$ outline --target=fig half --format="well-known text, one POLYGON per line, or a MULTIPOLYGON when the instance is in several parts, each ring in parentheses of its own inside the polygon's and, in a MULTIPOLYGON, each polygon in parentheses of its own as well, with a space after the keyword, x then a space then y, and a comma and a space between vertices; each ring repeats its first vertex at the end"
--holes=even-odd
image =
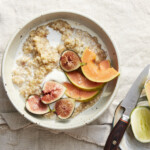
POLYGON ((77 53, 71 50, 67 50, 63 52, 60 58, 60 65, 62 69, 66 72, 70 72, 75 70, 79 68, 81 65, 81 60, 77 53))
POLYGON ((56 102, 55 106, 55 110, 57 115, 60 119, 68 119, 73 113, 75 106, 75 100, 70 98, 66 98, 62 99, 56 102))
POLYGON ((48 81, 44 84, 43 89, 43 91, 42 89, 44 95, 43 95, 41 99, 44 104, 49 104, 54 102, 61 98, 64 93, 66 89, 63 85, 54 81, 48 81))
POLYGON ((26 104, 26 109, 30 112, 34 114, 41 115, 49 112, 50 110, 49 106, 44 104, 41 102, 41 98, 37 95, 32 95, 27 99, 26 104))

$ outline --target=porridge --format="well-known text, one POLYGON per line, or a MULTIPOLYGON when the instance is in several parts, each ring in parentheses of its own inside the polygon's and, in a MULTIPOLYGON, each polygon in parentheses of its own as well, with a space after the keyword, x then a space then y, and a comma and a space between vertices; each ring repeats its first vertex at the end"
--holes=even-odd
MULTIPOLYGON (((73 27, 66 21, 61 20, 57 20, 44 25, 40 26, 30 32, 29 35, 23 45, 22 50, 22 54, 16 60, 16 66, 12 72, 12 79, 13 83, 17 86, 21 95, 26 99, 32 95, 42 95, 43 91, 41 90, 46 77, 48 79, 49 74, 55 70, 55 72, 60 72, 64 74, 59 64, 60 58, 62 53, 66 50, 71 50, 78 54, 79 57, 81 57, 85 49, 88 48, 92 50, 96 55, 95 63, 98 63, 106 59, 105 51, 101 49, 101 45, 98 42, 97 38, 92 36, 87 32, 73 27), (54 33, 53 32, 57 33, 61 36, 55 38, 60 38, 60 41, 54 44, 50 37, 48 40, 48 36, 54 36, 50 34, 54 33)), ((98 99, 97 97, 93 100, 88 102, 80 103, 75 109, 73 116, 75 116, 79 113, 95 104, 98 99)), ((64 79, 64 77, 60 76, 65 80, 62 81, 68 81, 68 78, 64 79)), ((46 114, 47 117, 52 115, 46 114)), ((54 72, 53 75, 54 77, 54 72)))

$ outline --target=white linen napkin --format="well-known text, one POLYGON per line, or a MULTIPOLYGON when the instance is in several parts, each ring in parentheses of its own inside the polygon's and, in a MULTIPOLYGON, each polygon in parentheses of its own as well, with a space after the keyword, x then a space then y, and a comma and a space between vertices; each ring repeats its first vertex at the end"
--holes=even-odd
MULTIPOLYGON (((118 104, 125 96, 130 86, 143 68, 149 63, 150 53, 150 35, 149 37, 150 26, 149 7, 150 5, 148 1, 144 2, 140 1, 115 1, 117 0, 112 1, 100 0, 102 1, 95 0, 94 2, 90 0, 67 0, 61 1, 37 0, 36 3, 32 0, 24 2, 22 1, 18 1, 1 0, 0 3, 0 55, 0 60, 1 62, 2 53, 5 49, 6 44, 16 29, 32 18, 36 15, 46 10, 46 11, 54 9, 67 9, 80 11, 93 17, 102 25, 111 36, 117 45, 120 52, 122 72, 121 71, 122 78, 118 92, 113 102, 106 112, 98 119, 90 125, 77 129, 70 131, 64 133, 80 140, 84 140, 88 142, 95 143, 103 146, 110 131, 112 121, 115 108, 118 104)), ((2 82, 0 77, 0 110, 1 114, 4 119, 0 118, 0 123, 2 124, 7 123, 11 130, 15 130, 23 128, 29 128, 35 126, 29 122, 17 113, 10 103, 8 99, 2 86, 2 82)), ((51 130, 47 130, 51 132, 59 133, 51 130)))

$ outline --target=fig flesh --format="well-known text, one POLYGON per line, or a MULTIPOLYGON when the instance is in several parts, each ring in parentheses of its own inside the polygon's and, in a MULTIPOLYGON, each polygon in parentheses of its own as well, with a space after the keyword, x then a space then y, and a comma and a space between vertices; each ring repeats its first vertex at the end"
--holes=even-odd
POLYGON ((57 115, 60 119, 68 119, 73 113, 75 106, 75 100, 70 98, 63 98, 65 99, 60 99, 60 100, 56 102, 55 106, 55 110, 57 115))
POLYGON ((44 95, 42 96, 41 101, 45 104, 49 104, 54 102, 60 99, 64 93, 66 89, 63 85, 54 81, 48 81, 44 84, 43 89, 43 91, 42 89, 44 95))
POLYGON ((60 59, 60 65, 62 69, 66 72, 70 72, 73 71, 77 69, 81 66, 81 60, 77 53, 71 50, 67 50, 63 52, 60 59))
POLYGON ((26 109, 30 112, 34 114, 41 115, 49 112, 50 110, 49 106, 44 104, 41 102, 41 98, 37 95, 32 95, 27 99, 26 104, 26 109))

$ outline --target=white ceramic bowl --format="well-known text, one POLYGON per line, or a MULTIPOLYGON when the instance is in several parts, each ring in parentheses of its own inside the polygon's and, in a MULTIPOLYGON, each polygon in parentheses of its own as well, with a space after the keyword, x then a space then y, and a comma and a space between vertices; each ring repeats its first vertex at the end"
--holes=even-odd
POLYGON ((67 19, 72 20, 84 25, 91 30, 97 35, 101 41, 101 43, 106 49, 107 53, 109 56, 113 67, 120 71, 118 53, 116 47, 108 34, 95 20, 91 18, 76 12, 62 11, 58 11, 56 12, 52 12, 44 14, 41 15, 27 23, 26 25, 20 28, 12 38, 9 43, 5 51, 2 64, 2 76, 4 87, 9 98, 14 107, 26 118, 32 122, 43 127, 52 129, 63 130, 76 128, 88 124, 100 116, 103 112, 107 110, 108 107, 111 103, 118 87, 118 82, 120 77, 119 77, 108 83, 105 87, 105 89, 100 98, 98 102, 93 106, 77 116, 77 117, 69 119, 69 120, 64 122, 56 120, 48 119, 29 114, 24 108, 25 104, 25 100, 19 95, 19 91, 15 88, 12 82, 11 71, 12 73, 12 64, 14 64, 16 53, 17 48, 18 49, 19 45, 24 37, 28 34, 31 29, 39 25, 55 19, 67 19))

